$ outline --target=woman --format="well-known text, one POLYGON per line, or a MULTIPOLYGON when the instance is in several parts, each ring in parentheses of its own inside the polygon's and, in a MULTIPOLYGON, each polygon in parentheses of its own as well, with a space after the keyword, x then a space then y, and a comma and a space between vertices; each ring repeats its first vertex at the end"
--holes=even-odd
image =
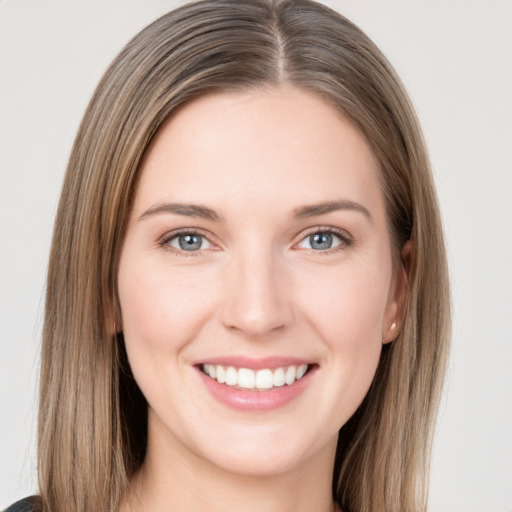
POLYGON ((415 117, 398 78, 379 51, 360 30, 335 12, 310 1, 197 2, 176 10, 153 23, 130 42, 107 71, 88 107, 72 151, 56 221, 49 269, 43 342, 39 428, 39 499, 33 500, 35 508, 50 511, 251 509, 308 511, 424 510, 429 447, 448 346, 449 318, 447 274, 439 215, 426 153, 415 117))

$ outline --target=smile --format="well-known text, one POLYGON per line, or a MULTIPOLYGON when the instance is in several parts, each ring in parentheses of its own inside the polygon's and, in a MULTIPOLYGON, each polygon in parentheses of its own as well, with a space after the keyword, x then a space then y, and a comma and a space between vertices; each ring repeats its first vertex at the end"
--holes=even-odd
POLYGON ((299 397, 311 386, 319 369, 319 364, 289 357, 270 357, 257 359, 240 356, 228 357, 209 358, 209 360, 200 362, 194 365, 202 383, 209 392, 216 400, 232 409, 244 412, 262 412, 274 410, 285 406, 299 397))
POLYGON ((285 366, 276 368, 265 368, 257 370, 246 368, 236 368, 233 366, 228 366, 209 364, 204 364, 200 366, 203 373, 220 384, 224 384, 231 387, 238 389, 260 391, 267 391, 272 389, 290 385, 297 381, 302 379, 309 369, 307 364, 285 366))

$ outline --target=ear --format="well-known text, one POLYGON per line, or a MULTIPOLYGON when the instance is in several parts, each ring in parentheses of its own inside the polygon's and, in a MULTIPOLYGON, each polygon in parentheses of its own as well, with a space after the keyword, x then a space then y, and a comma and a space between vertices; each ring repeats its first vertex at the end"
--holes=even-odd
POLYGON ((396 339, 403 325, 407 292, 408 278, 412 257, 413 250, 412 241, 408 240, 402 248, 400 255, 400 261, 394 266, 393 275, 390 287, 387 306, 382 329, 382 344, 388 343, 396 339))

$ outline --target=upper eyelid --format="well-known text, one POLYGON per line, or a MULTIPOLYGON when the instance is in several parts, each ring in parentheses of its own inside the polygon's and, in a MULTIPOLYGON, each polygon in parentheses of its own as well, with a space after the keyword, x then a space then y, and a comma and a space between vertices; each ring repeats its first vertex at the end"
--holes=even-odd
POLYGON ((170 231, 165 234, 158 239, 158 245, 165 245, 171 240, 179 236, 188 234, 197 235, 203 237, 208 240, 208 242, 214 246, 219 247, 221 245, 214 236, 207 232, 201 229, 195 228, 183 228, 170 231))
POLYGON ((354 237, 347 231, 343 229, 330 226, 318 226, 309 228, 301 232, 297 237, 297 242, 296 243, 313 234, 318 233, 330 233, 338 236, 348 241, 353 241, 354 237))

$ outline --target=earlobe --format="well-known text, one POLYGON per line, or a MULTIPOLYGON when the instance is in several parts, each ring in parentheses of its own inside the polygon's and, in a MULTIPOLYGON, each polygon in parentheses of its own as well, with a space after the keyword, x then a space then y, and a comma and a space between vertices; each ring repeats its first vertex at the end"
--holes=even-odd
POLYGON ((384 329, 384 331, 382 339, 382 345, 393 342, 398 336, 399 332, 398 326, 396 322, 392 322, 389 326, 389 321, 388 323, 388 327, 384 329))
POLYGON ((411 240, 408 240, 402 248, 400 255, 400 262, 396 266, 394 272, 393 283, 391 287, 388 307, 388 311, 383 328, 383 344, 389 343, 395 340, 398 336, 403 325, 408 287, 408 276, 411 264, 413 248, 411 240))

